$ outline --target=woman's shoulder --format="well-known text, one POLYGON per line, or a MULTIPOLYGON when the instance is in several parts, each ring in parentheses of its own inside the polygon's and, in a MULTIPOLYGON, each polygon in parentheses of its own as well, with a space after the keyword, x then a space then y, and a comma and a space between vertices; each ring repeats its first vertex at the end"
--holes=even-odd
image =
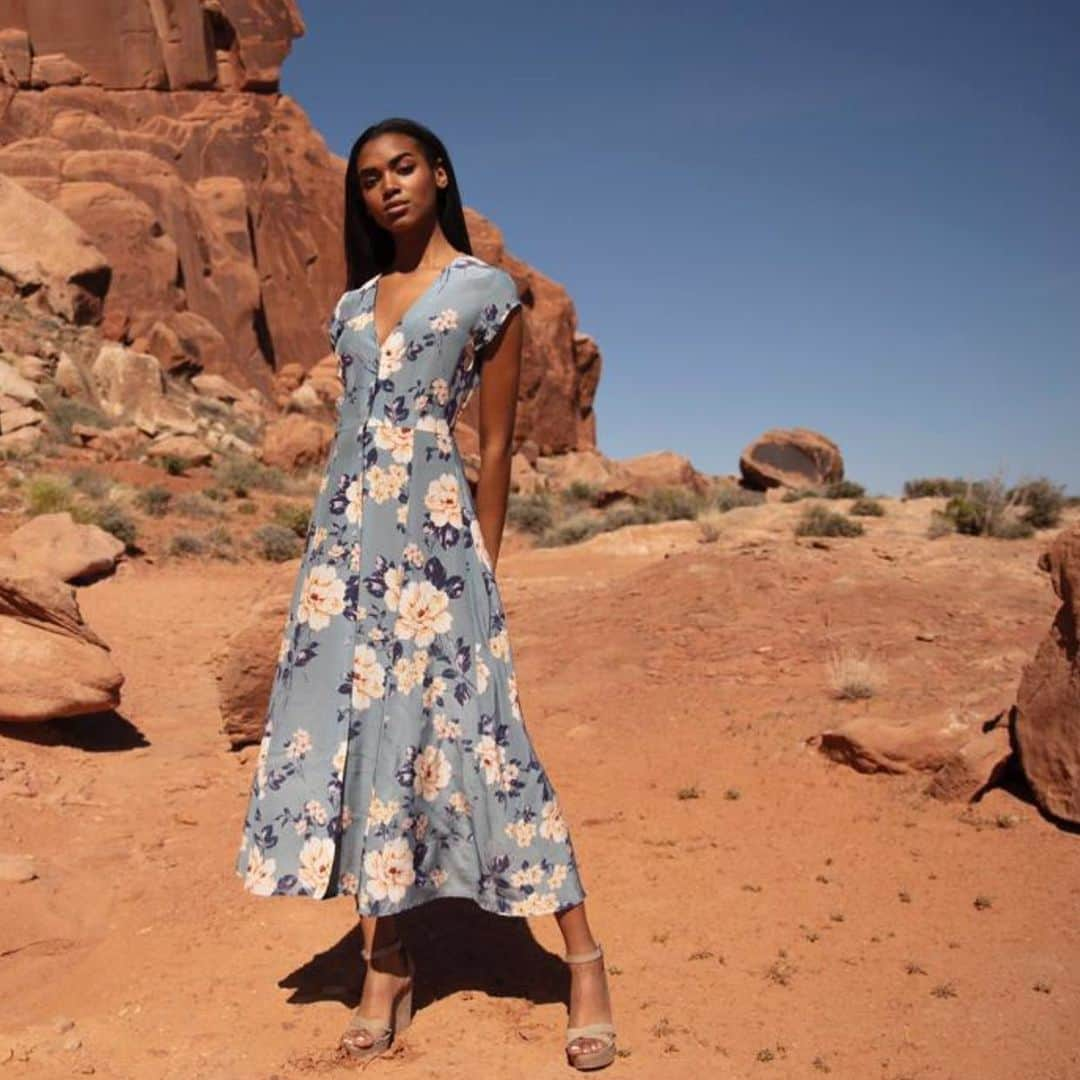
POLYGON ((512 276, 503 268, 487 262, 473 255, 462 255, 456 261, 465 271, 465 276, 468 281, 476 283, 482 297, 492 293, 499 295, 516 294, 516 285, 512 276))

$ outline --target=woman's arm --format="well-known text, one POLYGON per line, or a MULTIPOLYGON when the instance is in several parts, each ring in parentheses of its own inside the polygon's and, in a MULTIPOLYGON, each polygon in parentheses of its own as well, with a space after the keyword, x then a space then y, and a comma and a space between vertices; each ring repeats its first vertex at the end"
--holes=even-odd
POLYGON ((478 521, 493 571, 496 565, 505 521, 511 471, 512 443, 519 387, 523 333, 521 312, 519 306, 509 314, 497 337, 486 346, 481 364, 479 406, 480 475, 474 502, 478 521))

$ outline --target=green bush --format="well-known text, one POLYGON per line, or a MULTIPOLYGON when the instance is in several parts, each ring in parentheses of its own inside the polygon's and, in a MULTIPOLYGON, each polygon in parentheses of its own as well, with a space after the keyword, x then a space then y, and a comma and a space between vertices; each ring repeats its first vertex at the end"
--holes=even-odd
POLYGON ((869 498, 857 498, 849 509, 850 515, 865 516, 884 516, 885 510, 881 503, 875 499, 869 498))
POLYGON ((603 531, 611 530, 631 525, 656 523, 662 519, 655 508, 645 503, 632 503, 613 506, 606 510, 600 519, 603 531))
POLYGON ((192 518, 220 518, 225 515, 225 511, 199 492, 188 492, 178 496, 172 504, 173 511, 182 516, 192 518))
POLYGON ((546 493, 537 493, 526 495, 514 493, 509 496, 507 511, 507 520, 515 527, 530 533, 539 534, 551 528, 554 522, 554 517, 551 499, 546 493))
POLYGON ((1015 516, 1015 511, 1019 501, 1016 496, 1007 491, 1002 481, 997 477, 993 479, 967 482, 964 493, 953 495, 946 504, 944 512, 953 522, 957 532, 967 535, 1015 539, 1033 535, 1036 529, 1031 523, 1015 516))
POLYGON ((64 478, 46 474, 42 474, 32 477, 25 486, 24 496, 27 512, 32 516, 48 513, 54 513, 71 509, 74 499, 70 483, 64 478))
POLYGON ((270 523, 261 526, 254 532, 253 537, 260 555, 269 561, 278 562, 286 561, 300 555, 302 551, 302 542, 292 530, 276 524, 270 523))
POLYGON ((227 457, 214 469, 215 485, 226 490, 238 497, 246 497, 250 490, 260 489, 279 493, 286 488, 286 476, 279 468, 266 466, 251 457, 227 457))
POLYGON ((67 398, 55 393, 45 401, 51 425, 62 441, 69 444, 76 440, 72 433, 73 425, 80 424, 101 429, 110 429, 117 423, 93 405, 73 398, 67 398))
POLYGON ((570 502, 593 504, 599 492, 599 487, 582 480, 575 480, 565 488, 563 494, 565 499, 570 502))
POLYGON ((762 505, 766 500, 766 493, 736 486, 722 488, 713 499, 713 507, 722 512, 727 512, 736 508, 762 505))
POLYGON ((1047 478, 1043 477, 1014 487, 1009 493, 1009 498, 1025 508, 1020 520, 1038 529, 1055 527, 1060 524, 1062 511, 1066 503, 1066 498, 1064 485, 1055 485, 1047 478))
POLYGON ((825 497, 830 499, 859 498, 865 495, 865 488, 860 484, 847 480, 840 480, 828 484, 825 489, 825 497))
POLYGON ((204 539, 189 533, 179 533, 172 536, 168 551, 170 555, 182 556, 201 555, 205 553, 206 547, 204 539))
POLYGON ((237 504, 236 512, 248 516, 253 515, 257 512, 257 505, 250 500, 245 500, 237 504))
POLYGON ((968 482, 961 478, 925 477, 905 481, 903 488, 903 495, 907 498, 915 498, 945 496, 950 496, 964 493, 968 482))
POLYGON ((677 486, 667 486, 650 489, 643 501, 645 506, 656 513, 658 520, 693 520, 705 506, 706 498, 689 488, 677 486))
POLYGON ((935 539, 947 534, 952 534, 956 532, 955 523, 949 516, 942 511, 935 508, 931 514, 931 519, 927 529, 927 536, 931 539, 935 539))
POLYGON ((603 522, 598 518, 582 514, 570 518, 544 531, 537 540, 539 546, 561 546, 579 542, 603 530, 603 522))
POLYGON ((276 523, 290 530, 299 537, 305 537, 310 524, 311 508, 304 506, 300 506, 284 503, 277 503, 273 508, 273 516, 276 523))
POLYGON ((160 518, 165 516, 170 512, 172 501, 172 494, 162 486, 154 484, 150 487, 142 489, 137 493, 134 499, 136 506, 143 512, 149 516, 160 518))
POLYGON ((72 486, 77 490, 92 498, 98 499, 105 498, 112 486, 112 480, 107 476, 88 468, 83 467, 73 471, 70 478, 72 486))
POLYGON ((94 524, 115 536, 124 543, 126 548, 129 552, 134 549, 137 536, 137 526, 130 514, 121 505, 105 502, 94 507, 94 524))
POLYGON ((864 530, 862 524, 841 513, 833 511, 820 504, 816 504, 806 508, 795 526, 795 535, 824 536, 856 536, 862 534, 864 530))
POLYGON ((793 502, 811 498, 824 498, 825 494, 822 490, 811 487, 808 488, 792 489, 785 492, 781 499, 782 502, 793 502))

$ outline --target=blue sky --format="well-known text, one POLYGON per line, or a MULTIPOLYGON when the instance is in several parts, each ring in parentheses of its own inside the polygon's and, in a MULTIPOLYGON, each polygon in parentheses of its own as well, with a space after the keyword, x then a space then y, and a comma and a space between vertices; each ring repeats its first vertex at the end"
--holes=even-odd
POLYGON ((375 14, 339 0, 300 0, 307 29, 283 67, 282 89, 301 103, 334 152, 344 156, 362 128, 388 115, 409 115, 437 131, 451 153, 464 201, 501 227, 509 250, 563 285, 575 301, 580 329, 597 338, 604 362, 596 405, 599 448, 612 457, 673 448, 707 472, 736 474, 741 448, 769 427, 806 426, 838 442, 848 475, 875 493, 899 495, 904 479, 925 475, 1003 476, 1008 483, 1043 475, 1080 493, 1080 3, 1062 2, 835 2, 651 3, 402 5, 397 13, 375 14))

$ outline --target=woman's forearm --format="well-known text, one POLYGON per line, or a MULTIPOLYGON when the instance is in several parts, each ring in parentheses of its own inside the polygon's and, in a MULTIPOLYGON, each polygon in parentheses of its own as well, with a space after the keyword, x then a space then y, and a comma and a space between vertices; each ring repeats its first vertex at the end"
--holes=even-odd
POLYGON ((498 557, 506 515, 510 481, 512 454, 509 447, 482 451, 480 473, 475 501, 477 517, 484 543, 494 570, 498 557))

